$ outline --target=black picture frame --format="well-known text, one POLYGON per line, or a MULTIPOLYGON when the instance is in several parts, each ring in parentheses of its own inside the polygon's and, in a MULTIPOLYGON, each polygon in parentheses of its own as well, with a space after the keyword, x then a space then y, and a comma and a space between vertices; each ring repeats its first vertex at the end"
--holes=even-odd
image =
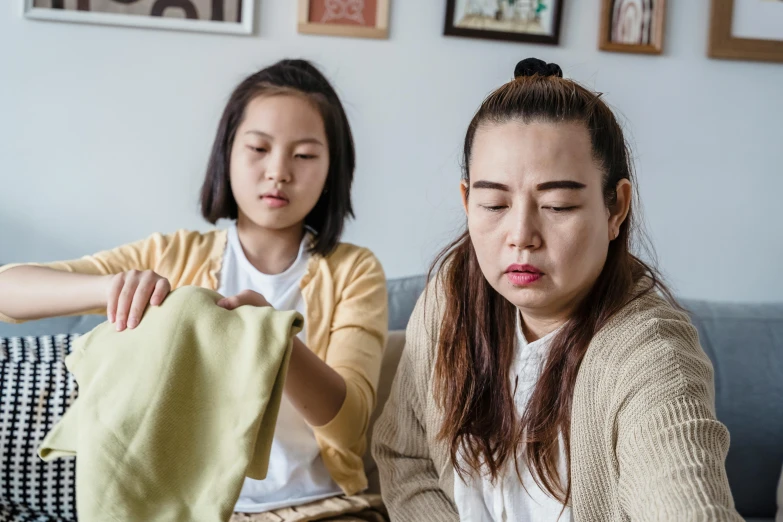
POLYGON ((456 27, 453 22, 456 5, 457 0, 447 0, 444 33, 445 36, 452 36, 507 41, 534 43, 550 45, 558 45, 560 37, 562 15, 564 0, 552 0, 555 7, 554 22, 554 34, 548 35, 512 32, 478 29, 472 29, 456 27))

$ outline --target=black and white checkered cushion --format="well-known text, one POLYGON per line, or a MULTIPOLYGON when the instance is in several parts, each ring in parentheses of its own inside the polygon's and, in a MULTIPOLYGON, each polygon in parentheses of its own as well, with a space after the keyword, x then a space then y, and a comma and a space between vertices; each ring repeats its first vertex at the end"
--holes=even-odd
POLYGON ((0 522, 13 521, 47 522, 76 520, 75 497, 75 459, 58 459, 52 462, 43 462, 37 455, 38 448, 45 436, 75 399, 78 391, 74 377, 67 372, 64 362, 77 335, 60 335, 20 338, 0 338, 0 522))

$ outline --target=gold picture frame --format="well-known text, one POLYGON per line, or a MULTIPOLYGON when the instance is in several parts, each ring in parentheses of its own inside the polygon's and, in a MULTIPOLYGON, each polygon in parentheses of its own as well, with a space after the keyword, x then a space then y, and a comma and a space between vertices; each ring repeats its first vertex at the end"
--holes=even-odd
POLYGON ((615 31, 615 23, 617 19, 617 4, 623 0, 602 0, 599 40, 599 49, 605 51, 658 55, 663 53, 665 28, 666 8, 666 0, 647 0, 652 11, 648 27, 644 28, 648 43, 621 43, 612 38, 615 31))
POLYGON ((366 20, 360 19, 361 23, 351 21, 347 23, 339 23, 339 19, 332 21, 312 21, 314 8, 323 8, 324 0, 299 0, 298 11, 298 32, 304 34, 339 36, 364 38, 385 39, 389 36, 389 18, 390 0, 370 0, 375 2, 375 18, 372 24, 368 24, 366 20), (320 2, 321 6, 313 5, 320 2))
POLYGON ((743 60, 775 62, 783 62, 783 40, 759 39, 737 37, 732 34, 735 0, 712 0, 708 56, 713 58, 743 60))

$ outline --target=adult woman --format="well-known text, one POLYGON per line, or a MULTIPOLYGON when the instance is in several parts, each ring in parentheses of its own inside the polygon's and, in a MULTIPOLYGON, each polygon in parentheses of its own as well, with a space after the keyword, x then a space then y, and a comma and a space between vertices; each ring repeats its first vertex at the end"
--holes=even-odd
POLYGON ((406 347, 392 395, 375 430, 374 453, 381 472, 384 499, 394 520, 458 520, 741 520, 735 511, 723 465, 729 442, 727 430, 715 418, 711 363, 698 345, 697 333, 652 268, 631 254, 633 177, 630 158, 619 124, 598 95, 565 78, 558 66, 527 58, 517 65, 514 79, 487 97, 471 123, 465 139, 462 193, 468 231, 443 253, 443 263, 419 302, 408 327, 406 347))

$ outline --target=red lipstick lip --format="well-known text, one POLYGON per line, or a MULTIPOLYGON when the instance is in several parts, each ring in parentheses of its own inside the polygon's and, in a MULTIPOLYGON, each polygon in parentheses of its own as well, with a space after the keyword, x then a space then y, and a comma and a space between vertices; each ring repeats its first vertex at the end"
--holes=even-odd
POLYGON ((508 266, 505 273, 524 272, 534 274, 543 275, 543 272, 535 266, 528 264, 513 264, 508 266))
POLYGON ((535 266, 528 264, 511 264, 506 270, 505 275, 509 283, 514 286, 520 288, 535 284, 537 282, 542 279, 544 273, 535 266))

